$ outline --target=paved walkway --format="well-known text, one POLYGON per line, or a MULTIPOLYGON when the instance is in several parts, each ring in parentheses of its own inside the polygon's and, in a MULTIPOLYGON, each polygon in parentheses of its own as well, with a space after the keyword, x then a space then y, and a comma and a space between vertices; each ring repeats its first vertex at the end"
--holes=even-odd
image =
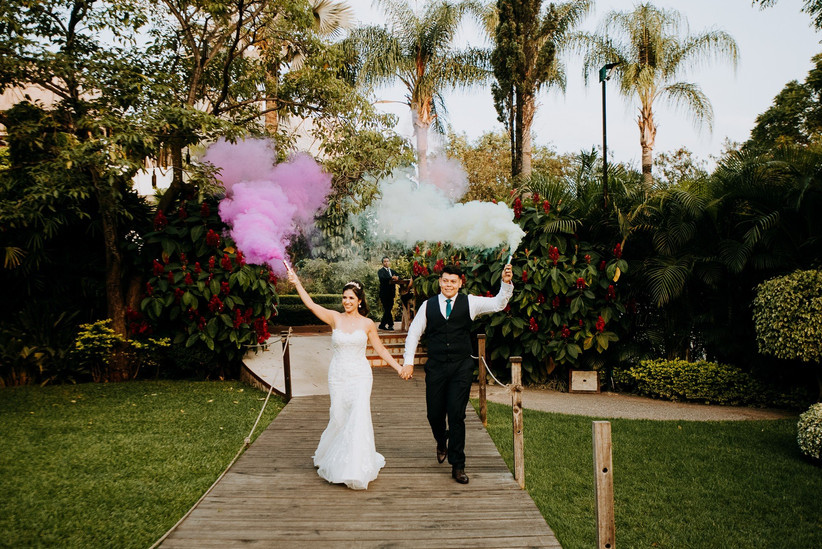
MULTIPOLYGON (((597 394, 574 394, 526 387, 523 394, 523 406, 527 409, 600 418, 618 418, 693 421, 726 421, 779 419, 797 417, 792 413, 779 410, 672 402, 616 393, 605 392, 597 394)), ((294 335, 291 341, 292 389, 295 396, 327 394, 327 373, 331 355, 330 334, 294 335)), ((277 388, 283 389, 282 359, 279 344, 274 344, 270 351, 247 355, 246 364, 263 379, 277 388)), ((488 401, 511 405, 511 397, 502 386, 487 386, 488 401)), ((472 392, 473 397, 477 397, 478 391, 476 383, 472 392)), ((422 368, 418 367, 415 372, 421 372, 422 368)))

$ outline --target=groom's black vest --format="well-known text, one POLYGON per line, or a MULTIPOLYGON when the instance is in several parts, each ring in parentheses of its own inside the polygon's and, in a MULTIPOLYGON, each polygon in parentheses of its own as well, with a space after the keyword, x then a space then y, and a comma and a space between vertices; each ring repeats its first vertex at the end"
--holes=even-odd
POLYGON ((443 362, 453 362, 470 358, 472 353, 472 348, 470 334, 471 320, 467 295, 458 293, 455 297, 450 317, 446 320, 441 312, 438 295, 429 299, 426 306, 426 321, 427 349, 430 359, 443 362))

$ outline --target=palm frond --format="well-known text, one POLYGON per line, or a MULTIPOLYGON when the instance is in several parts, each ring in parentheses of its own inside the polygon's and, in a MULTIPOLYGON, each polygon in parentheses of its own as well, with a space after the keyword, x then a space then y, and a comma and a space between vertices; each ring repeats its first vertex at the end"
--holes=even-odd
POLYGON ((647 261, 644 269, 649 285, 648 289, 652 300, 659 307, 666 305, 681 295, 685 290, 691 271, 690 261, 686 258, 654 258, 647 261))

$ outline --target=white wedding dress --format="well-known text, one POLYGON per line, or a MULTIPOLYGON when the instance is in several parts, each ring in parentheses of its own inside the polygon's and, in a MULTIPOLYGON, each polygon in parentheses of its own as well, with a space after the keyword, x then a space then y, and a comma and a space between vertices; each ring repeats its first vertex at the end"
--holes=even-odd
POLYGON ((372 369, 366 357, 367 335, 363 329, 348 333, 335 328, 332 333, 332 357, 329 368, 328 383, 331 402, 328 425, 322 435, 313 459, 319 475, 330 483, 342 483, 353 489, 367 489, 368 483, 374 480, 385 463, 384 457, 376 451, 370 406, 370 397, 372 386, 372 369))

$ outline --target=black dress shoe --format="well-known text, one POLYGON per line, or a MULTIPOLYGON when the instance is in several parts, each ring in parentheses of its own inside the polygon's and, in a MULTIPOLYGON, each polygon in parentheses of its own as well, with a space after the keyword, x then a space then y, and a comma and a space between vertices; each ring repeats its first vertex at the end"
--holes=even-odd
POLYGON ((452 468, 452 476, 458 483, 463 484, 469 484, 469 477, 465 473, 464 468, 458 468, 454 467, 456 468, 452 468))
POLYGON ((438 444, 436 451, 437 459, 438 463, 443 463, 445 460, 447 456, 447 447, 440 447, 438 444))

